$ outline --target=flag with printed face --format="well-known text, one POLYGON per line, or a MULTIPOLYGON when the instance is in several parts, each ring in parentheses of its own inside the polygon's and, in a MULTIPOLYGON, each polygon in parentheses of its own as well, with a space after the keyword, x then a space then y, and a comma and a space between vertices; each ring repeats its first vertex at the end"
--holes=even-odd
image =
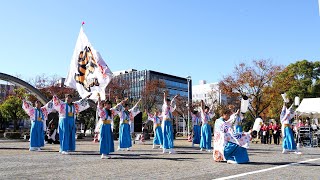
POLYGON ((99 52, 94 49, 84 32, 82 27, 81 27, 72 58, 70 64, 68 75, 65 82, 65 85, 70 87, 76 89, 81 97, 84 98, 91 94, 90 99, 97 100, 99 93, 102 100, 106 99, 105 98, 105 89, 111 80, 113 76, 111 71, 101 56, 99 52))

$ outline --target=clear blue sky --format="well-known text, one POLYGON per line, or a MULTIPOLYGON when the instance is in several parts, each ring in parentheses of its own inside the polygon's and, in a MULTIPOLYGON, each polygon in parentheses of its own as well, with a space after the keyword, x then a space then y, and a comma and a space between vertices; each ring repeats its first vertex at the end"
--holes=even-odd
POLYGON ((0 49, 1 55, 0 62, 0 72, 14 75, 19 74, 26 79, 45 73, 52 75, 66 76, 73 51, 82 21, 86 22, 84 29, 93 46, 100 52, 112 71, 134 68, 139 70, 150 69, 183 77, 191 75, 193 79, 193 84, 198 84, 198 80, 205 79, 209 82, 219 81, 223 75, 230 73, 235 65, 241 62, 250 62, 254 59, 272 59, 275 64, 287 65, 301 59, 315 61, 320 59, 320 21, 317 0, 190 0, 99 0, 35 1, 11 0, 1 2, 0 11, 0 49))

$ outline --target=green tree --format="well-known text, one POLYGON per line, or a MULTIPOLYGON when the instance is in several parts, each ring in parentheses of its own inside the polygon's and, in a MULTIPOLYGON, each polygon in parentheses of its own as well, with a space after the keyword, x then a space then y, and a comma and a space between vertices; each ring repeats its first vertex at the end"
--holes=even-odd
POLYGON ((15 95, 11 95, 7 97, 5 101, 0 105, 0 110, 2 115, 5 120, 6 118, 9 122, 12 121, 13 121, 14 129, 14 131, 18 130, 18 120, 24 119, 28 119, 28 115, 26 114, 22 108, 22 100, 18 97, 24 97, 25 95, 25 90, 20 88, 15 90, 15 95))
POLYGON ((142 122, 146 122, 148 119, 148 115, 146 111, 145 111, 143 112, 142 113, 142 122))
POLYGON ((79 114, 77 117, 80 123, 81 123, 84 125, 83 129, 84 127, 84 131, 85 133, 87 129, 95 130, 93 129, 95 129, 96 121, 96 111, 91 107, 85 110, 80 113, 79 114))
POLYGON ((1 110, 0 111, 0 130, 5 130, 5 126, 4 125, 6 122, 2 115, 1 110))
POLYGON ((283 100, 280 94, 285 92, 292 103, 295 96, 301 97, 299 99, 308 98, 320 97, 320 61, 313 62, 305 60, 301 60, 303 61, 298 61, 289 65, 282 70, 275 78, 273 82, 274 96, 273 96, 269 112, 269 116, 274 117, 278 119, 279 118, 283 100))
MULTIPOLYGON (((282 77, 285 76, 289 77, 292 81, 290 82, 289 86, 284 88, 283 90, 287 92, 287 93, 290 98, 295 98, 293 97, 298 96, 301 98, 310 98, 320 96, 320 61, 313 62, 305 60, 301 60, 303 61, 298 61, 295 63, 291 64, 288 66, 286 68, 282 73, 282 77)), ((278 79, 281 80, 276 82, 280 83, 279 82, 284 79, 278 79)))

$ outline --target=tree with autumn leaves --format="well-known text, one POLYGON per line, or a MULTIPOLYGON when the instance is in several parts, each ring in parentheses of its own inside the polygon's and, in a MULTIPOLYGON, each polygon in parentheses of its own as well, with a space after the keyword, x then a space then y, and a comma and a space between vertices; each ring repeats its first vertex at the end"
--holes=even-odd
POLYGON ((162 99, 163 94, 163 90, 164 90, 166 86, 164 81, 160 80, 151 80, 146 82, 145 87, 142 91, 141 93, 142 103, 142 109, 144 109, 148 112, 150 112, 153 110, 160 108, 159 105, 162 105, 163 101, 163 97, 162 99))
POLYGON ((251 65, 249 64, 242 63, 236 66, 232 74, 223 77, 219 84, 222 91, 232 98, 234 98, 234 102, 230 102, 233 104, 237 104, 239 109, 239 102, 242 96, 247 96, 250 100, 249 113, 252 119, 254 119, 262 114, 270 106, 271 102, 271 96, 273 92, 272 84, 274 79, 277 75, 282 69, 281 66, 273 65, 270 60, 254 60, 251 65))
POLYGON ((286 92, 292 103, 295 96, 299 96, 302 99, 308 97, 320 97, 320 61, 313 62, 305 60, 293 63, 285 67, 273 64, 271 60, 255 60, 250 64, 241 63, 235 67, 233 73, 223 77, 219 84, 221 90, 232 100, 228 103, 236 105, 236 107, 240 108, 240 103, 241 97, 245 95, 249 97, 250 101, 249 111, 247 114, 247 118, 252 120, 261 115, 264 119, 269 118, 273 118, 279 121, 279 117, 283 102, 281 95, 281 93, 286 92))

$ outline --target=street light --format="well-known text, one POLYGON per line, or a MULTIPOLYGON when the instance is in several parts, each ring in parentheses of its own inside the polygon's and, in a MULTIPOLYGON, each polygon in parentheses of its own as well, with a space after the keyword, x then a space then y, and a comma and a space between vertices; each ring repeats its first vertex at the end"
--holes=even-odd
POLYGON ((188 111, 187 114, 188 116, 187 121, 188 119, 187 124, 187 136, 189 136, 190 129, 189 125, 190 127, 190 105, 189 107, 190 103, 190 86, 191 76, 187 76, 186 79, 187 79, 188 87, 188 100, 187 107, 188 111))

